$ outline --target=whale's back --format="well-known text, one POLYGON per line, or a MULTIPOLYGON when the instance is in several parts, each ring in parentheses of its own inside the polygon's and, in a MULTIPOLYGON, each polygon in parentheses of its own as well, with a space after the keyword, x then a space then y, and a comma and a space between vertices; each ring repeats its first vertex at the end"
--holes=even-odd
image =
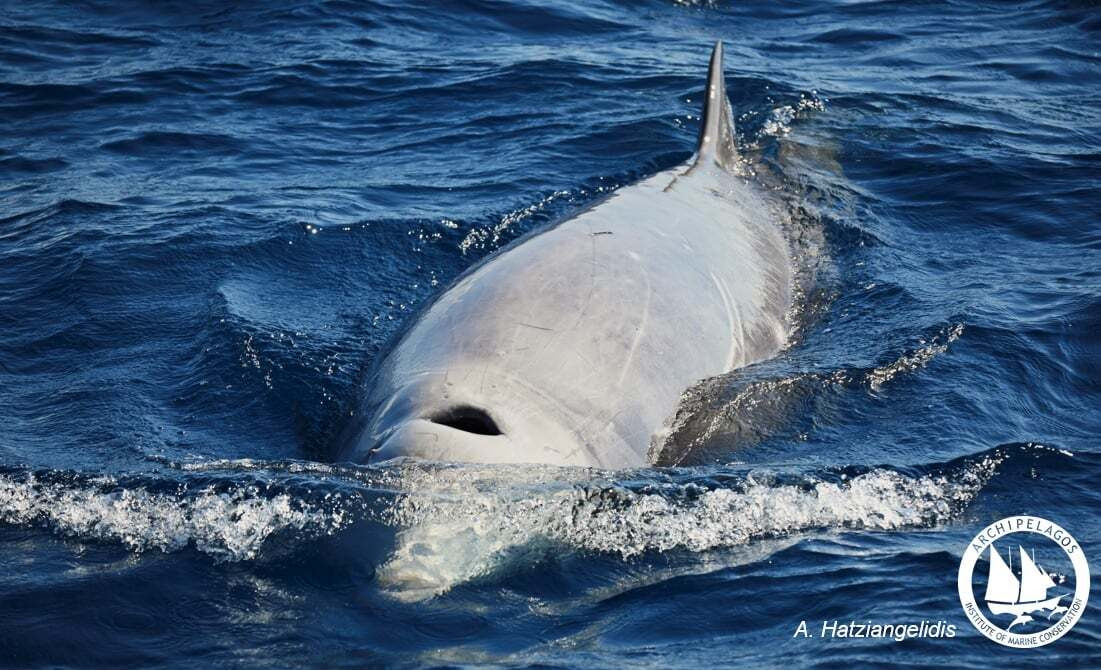
POLYGON ((736 156, 716 48, 698 153, 687 163, 615 192, 601 203, 502 252, 463 276, 422 314, 389 355, 373 381, 373 405, 381 407, 369 432, 377 442, 386 439, 390 424, 414 407, 417 431, 401 439, 431 442, 434 457, 461 451, 461 460, 525 460, 620 467, 644 464, 652 435, 673 411, 685 389, 699 380, 773 356, 783 346, 792 272, 787 247, 770 207, 754 187, 730 171, 736 156), (461 409, 465 428, 479 428, 487 456, 452 429, 461 409), (519 437, 524 430, 540 435, 519 437))

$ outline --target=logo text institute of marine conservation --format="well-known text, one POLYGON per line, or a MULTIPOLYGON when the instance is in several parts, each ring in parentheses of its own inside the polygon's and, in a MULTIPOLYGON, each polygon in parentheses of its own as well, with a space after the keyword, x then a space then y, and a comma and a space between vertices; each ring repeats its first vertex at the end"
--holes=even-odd
POLYGON ((1022 648, 1038 647, 1051 643, 1069 631, 1078 620, 1085 608, 1090 588, 1090 577, 1087 562, 1081 547, 1071 534, 1056 524, 1038 517, 1015 515, 990 524, 975 537, 965 551, 958 573, 959 596, 966 614, 975 627, 987 637, 1003 645, 1022 648), (1066 562, 1056 549, 1060 549, 1073 567, 1073 594, 1065 576, 1046 570, 1044 560, 1066 562), (986 558, 987 576, 985 590, 981 602, 974 597, 973 580, 976 565, 980 558, 986 558), (1051 558, 1036 557, 1036 547, 1051 558), (1006 537, 1021 532, 1015 543, 1006 537), (1024 549, 1026 543, 1037 545, 1030 550, 1024 549))

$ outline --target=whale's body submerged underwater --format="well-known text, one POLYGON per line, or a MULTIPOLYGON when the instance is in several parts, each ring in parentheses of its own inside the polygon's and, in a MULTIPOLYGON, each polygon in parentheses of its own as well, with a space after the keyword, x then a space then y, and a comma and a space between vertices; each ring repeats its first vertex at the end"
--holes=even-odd
POLYGON ((368 394, 343 446, 342 460, 365 463, 403 456, 433 460, 496 463, 539 463, 620 468, 646 465, 652 441, 673 414, 684 391, 696 382, 776 355, 787 341, 786 315, 791 302, 792 261, 775 213, 754 186, 733 173, 737 160, 732 119, 722 74, 722 43, 712 53, 699 145, 689 162, 619 190, 584 212, 521 240, 465 273, 426 308, 367 378, 368 394))

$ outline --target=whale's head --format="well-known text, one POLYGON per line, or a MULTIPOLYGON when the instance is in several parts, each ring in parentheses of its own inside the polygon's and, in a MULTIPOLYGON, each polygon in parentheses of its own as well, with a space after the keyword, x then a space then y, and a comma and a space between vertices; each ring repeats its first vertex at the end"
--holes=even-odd
POLYGON ((432 461, 491 463, 536 463, 569 466, 618 466, 608 460, 620 450, 596 443, 606 441, 607 437, 585 430, 587 422, 576 416, 556 398, 488 365, 451 368, 424 372, 396 386, 380 384, 362 419, 347 441, 343 460, 373 464, 400 457, 409 457, 432 461))

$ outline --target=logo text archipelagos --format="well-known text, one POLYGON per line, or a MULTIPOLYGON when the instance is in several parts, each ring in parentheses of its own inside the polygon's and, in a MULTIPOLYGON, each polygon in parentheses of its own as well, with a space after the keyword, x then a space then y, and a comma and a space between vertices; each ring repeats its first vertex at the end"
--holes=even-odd
POLYGON ((975 551, 981 554, 990 543, 1005 534, 1024 530, 1035 532, 1045 535, 1061 546, 1068 555, 1078 550, 1078 546, 1074 538, 1059 526, 1054 523, 1038 517, 1011 517, 997 522, 987 527, 976 537, 971 546, 975 551))

